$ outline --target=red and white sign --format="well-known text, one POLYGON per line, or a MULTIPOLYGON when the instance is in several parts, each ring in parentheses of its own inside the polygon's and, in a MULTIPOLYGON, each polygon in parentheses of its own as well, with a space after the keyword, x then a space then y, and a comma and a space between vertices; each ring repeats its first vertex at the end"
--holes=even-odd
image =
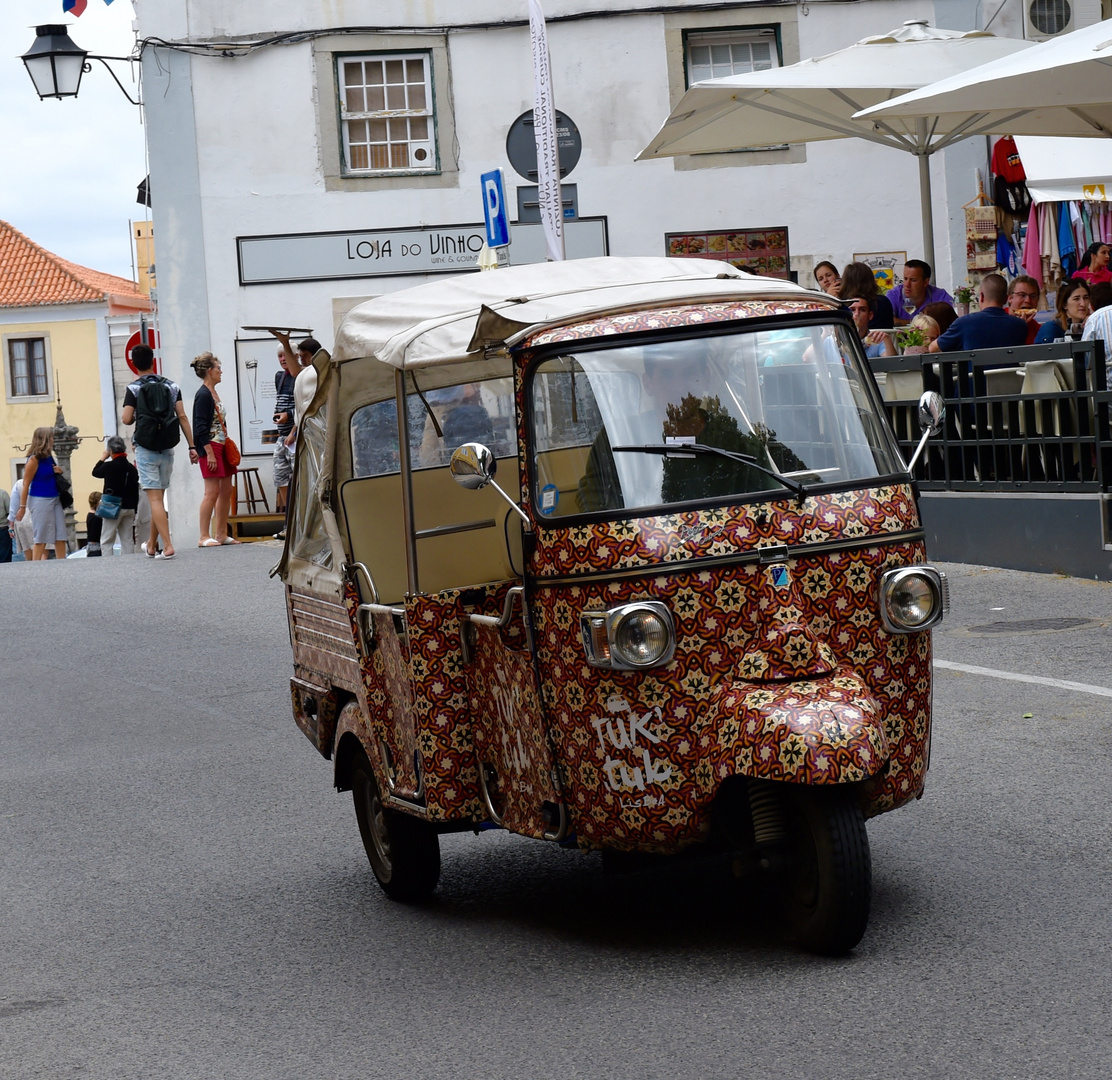
MULTIPOLYGON (((138 375, 139 373, 132 359, 132 350, 142 342, 141 332, 137 331, 128 338, 125 348, 125 359, 128 366, 133 373, 138 375)), ((155 359, 154 372, 159 373, 160 364, 158 358, 159 340, 158 336, 153 328, 147 328, 147 343, 155 352, 155 359)))

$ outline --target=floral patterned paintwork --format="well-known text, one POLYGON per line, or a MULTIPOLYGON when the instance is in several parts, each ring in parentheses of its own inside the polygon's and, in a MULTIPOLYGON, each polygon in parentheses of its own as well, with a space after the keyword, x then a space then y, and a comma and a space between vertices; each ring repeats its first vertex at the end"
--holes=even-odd
POLYGON ((921 541, 885 542, 881 536, 875 546, 791 558, 786 565, 793 585, 774 608, 761 608, 771 567, 747 564, 537 587, 531 607, 538 644, 538 663, 569 799, 573 827, 582 844, 671 851, 701 838, 710 828, 710 807, 726 760, 740 773, 812 784, 868 779, 862 791, 864 813, 870 816, 904 803, 922 791, 929 746, 930 634, 888 635, 877 615, 877 584, 884 569, 923 562, 921 541), (664 667, 643 672, 618 672, 588 666, 577 632, 579 613, 648 598, 667 603, 676 625, 677 645, 674 659, 664 667), (788 681, 768 678, 783 673, 768 665, 770 626, 799 641, 794 625, 805 626, 821 647, 791 663, 812 673, 788 681), (802 727, 814 731, 813 750, 788 773, 780 750, 802 727), (834 745, 852 726, 857 731, 846 753, 834 745), (823 731, 824 711, 833 711, 839 722, 823 731), (767 747, 779 765, 770 769, 760 753, 767 747), (756 714, 763 717, 758 733, 744 727, 756 714), (747 696, 762 689, 772 698, 747 696))
POLYGON ((776 315, 788 316, 813 311, 830 311, 833 305, 814 300, 767 299, 746 300, 683 305, 608 315, 575 324, 551 327, 529 337, 528 346, 532 349, 562 342, 605 337, 634 332, 648 332, 680 326, 694 326, 776 315))
POLYGON ((711 724, 718 736, 713 749, 717 779, 722 780, 735 775, 816 785, 862 781, 876 773, 889 756, 889 747, 877 704, 863 680, 846 664, 828 676, 759 684, 740 682, 723 684, 723 690, 713 705, 711 724))
POLYGON ((538 532, 536 557, 530 569, 540 578, 582 575, 732 556, 739 552, 772 545, 796 546, 833 540, 855 541, 879 534, 897 534, 920 528, 910 488, 903 484, 873 488, 865 498, 859 490, 808 496, 801 505, 793 498, 605 522, 590 522, 563 528, 541 527, 538 532))
POLYGON ((504 634, 494 627, 472 626, 471 661, 467 668, 472 707, 472 726, 476 757, 493 768, 497 777, 497 791, 492 793, 505 827, 521 834, 539 838, 553 830, 554 822, 545 818, 545 802, 554 811, 560 799, 553 781, 554 763, 545 725, 531 654, 526 650, 509 648, 504 634))

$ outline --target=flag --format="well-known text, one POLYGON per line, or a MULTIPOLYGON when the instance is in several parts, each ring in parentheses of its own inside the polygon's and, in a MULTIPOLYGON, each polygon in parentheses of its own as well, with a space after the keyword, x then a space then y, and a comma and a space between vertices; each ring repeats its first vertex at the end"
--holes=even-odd
POLYGON ((87 0, 63 0, 63 13, 71 13, 77 17, 81 16, 85 10, 87 5, 87 0))
POLYGON ((530 32, 533 58, 535 103, 533 111, 534 129, 537 150, 539 207, 546 240, 548 261, 562 261, 565 257, 563 230, 563 211, 560 183, 557 138, 549 56, 544 15, 539 0, 529 0, 530 32))

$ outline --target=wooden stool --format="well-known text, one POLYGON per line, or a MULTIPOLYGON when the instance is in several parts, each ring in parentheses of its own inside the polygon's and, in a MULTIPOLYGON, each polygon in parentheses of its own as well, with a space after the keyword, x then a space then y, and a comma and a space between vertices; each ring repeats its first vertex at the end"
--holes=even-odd
POLYGON ((258 508, 261 503, 263 513, 269 514, 270 510, 267 498, 261 480, 258 468, 251 467, 238 470, 235 480, 235 491, 233 503, 233 512, 238 514, 240 493, 239 488, 239 481, 243 480, 243 501, 246 507, 247 514, 261 513, 258 508))

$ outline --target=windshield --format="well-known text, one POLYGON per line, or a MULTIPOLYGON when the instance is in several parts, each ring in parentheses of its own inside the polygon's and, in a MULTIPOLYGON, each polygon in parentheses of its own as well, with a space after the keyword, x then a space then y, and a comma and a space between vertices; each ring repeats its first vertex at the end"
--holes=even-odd
POLYGON ((812 324, 588 351, 548 358, 536 367, 531 384, 535 491, 535 505, 543 517, 554 518, 582 513, 644 508, 708 499, 726 500, 759 492, 862 481, 906 471, 870 397, 851 329, 845 326, 812 324))

